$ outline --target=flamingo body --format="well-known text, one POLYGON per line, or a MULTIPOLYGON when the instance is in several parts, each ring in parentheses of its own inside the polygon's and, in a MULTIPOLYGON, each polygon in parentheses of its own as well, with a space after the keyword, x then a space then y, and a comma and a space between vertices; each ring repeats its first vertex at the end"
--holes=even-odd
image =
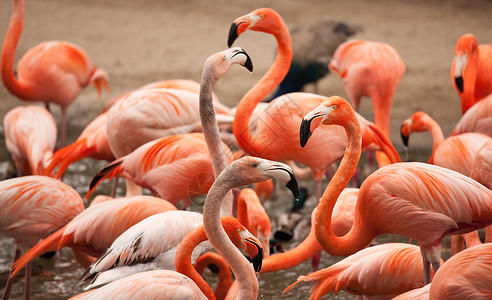
POLYGON ((465 112, 455 127, 451 135, 458 135, 467 132, 476 132, 488 135, 488 136, 492 137, 492 94, 477 102, 465 112))
POLYGON ((42 107, 30 105, 31 106, 20 106, 13 109, 6 114, 3 122, 7 148, 11 154, 17 170, 18 175, 42 175, 47 167, 49 160, 53 154, 56 145, 57 127, 52 115, 42 107))

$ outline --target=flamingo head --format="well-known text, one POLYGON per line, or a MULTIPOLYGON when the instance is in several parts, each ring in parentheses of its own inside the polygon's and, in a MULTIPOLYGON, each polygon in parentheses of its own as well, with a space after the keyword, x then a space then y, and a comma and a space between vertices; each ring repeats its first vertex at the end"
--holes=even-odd
POLYGON ((260 241, 253 235, 236 219, 232 217, 222 217, 221 219, 224 229, 235 246, 241 249, 249 255, 249 259, 253 265, 255 272, 259 272, 261 269, 263 257, 263 248, 260 241))
POLYGON ((409 118, 403 121, 400 128, 400 132, 403 143, 405 147, 408 147, 409 140, 409 136, 414 132, 422 132, 428 130, 427 124, 432 121, 430 116, 425 113, 421 111, 417 111, 409 118))
POLYGON ((455 54, 453 63, 454 65, 454 78, 457 89, 463 94, 464 88, 463 75, 465 72, 470 55, 471 56, 477 54, 478 50, 478 42, 475 36, 469 33, 461 36, 457 41, 455 48, 455 54))
POLYGON ((316 108, 305 115, 300 126, 300 141, 301 147, 304 147, 315 130, 320 124, 345 126, 350 121, 354 122, 357 118, 350 104, 344 99, 338 96, 332 96, 322 102, 321 105, 316 108))
POLYGON ((235 20, 232 24, 230 28, 228 40, 228 46, 230 47, 238 37, 248 29, 258 31, 274 34, 280 31, 284 23, 282 19, 278 13, 272 9, 268 8, 261 8, 255 10, 250 13, 240 17, 235 20))

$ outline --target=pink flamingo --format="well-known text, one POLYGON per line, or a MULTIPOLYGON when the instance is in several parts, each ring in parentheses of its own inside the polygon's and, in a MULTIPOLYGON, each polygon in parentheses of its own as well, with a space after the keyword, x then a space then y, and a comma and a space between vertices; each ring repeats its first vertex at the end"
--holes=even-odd
MULTIPOLYGON (((9 111, 5 116, 3 122, 6 142, 6 146, 12 156, 17 172, 17 176, 32 175, 40 175, 44 174, 56 145, 57 129, 56 124, 52 116, 47 110, 42 107, 30 105, 28 106, 19 106, 9 111)), ((46 174, 52 174, 47 171, 46 174)))
MULTIPOLYGON (((14 261, 18 259, 22 249, 34 246, 39 240, 48 236, 52 233, 64 226, 78 214, 84 210, 84 206, 81 198, 77 192, 72 188, 59 180, 44 176, 31 175, 10 179, 4 180, 0 182, 0 214, 0 234, 13 238, 16 244, 16 248, 14 261)), ((30 279, 32 264, 26 264, 25 298, 29 298, 30 290, 30 279)), ((3 299, 8 299, 13 281, 10 275, 3 294, 3 299)))
MULTIPOLYGON (((245 94, 237 107, 233 124, 233 131, 240 148, 251 155, 279 161, 286 161, 293 160, 311 168, 317 185, 316 194, 318 200, 321 193, 321 180, 331 164, 339 160, 343 155, 347 140, 343 130, 334 126, 325 128, 313 138, 313 143, 303 149, 298 145, 299 137, 295 133, 305 112, 317 107, 326 97, 308 93, 292 93, 284 95, 272 101, 261 114, 253 132, 250 128, 251 115, 258 103, 282 81, 288 71, 292 57, 292 47, 288 29, 281 17, 274 10, 267 8, 260 8, 235 20, 231 26, 228 42, 230 46, 237 37, 248 29, 272 34, 277 40, 278 51, 275 61, 271 67, 258 83, 245 94), (324 149, 326 145, 330 145, 330 151, 324 152, 323 156, 319 156, 320 149, 324 149)), ((391 162, 400 161, 398 154, 391 143, 377 127, 360 117, 362 123, 364 123, 363 138, 364 150, 382 150, 387 154, 391 162), (366 137, 370 137, 371 143, 366 137)))
POLYGON ((331 229, 331 215, 339 194, 349 181, 356 168, 361 153, 360 138, 361 132, 355 113, 348 102, 336 95, 325 100, 322 105, 310 112, 304 117, 300 132, 301 147, 305 145, 314 130, 321 124, 344 126, 349 140, 347 149, 337 172, 333 177, 324 192, 317 210, 315 221, 315 229, 316 237, 325 250, 332 255, 347 255, 359 251, 378 235, 384 233, 393 233, 409 237, 417 241, 421 249, 424 265, 425 282, 430 283, 430 264, 436 272, 440 264, 441 240, 446 235, 467 233, 482 227, 492 224, 492 191, 470 178, 452 170, 428 164, 415 162, 392 164, 379 169, 366 178, 361 187, 357 201, 354 224, 349 232, 341 237, 335 236, 331 229))
POLYGON ((490 283, 492 279, 492 244, 488 243, 469 248, 453 256, 444 263, 435 274, 434 278, 429 291, 429 299, 490 299, 492 296, 492 287, 490 283))
POLYGON ((217 268, 219 275, 218 283, 214 291, 214 294, 217 300, 223 300, 226 296, 229 289, 233 282, 231 273, 229 267, 225 262, 220 255, 214 252, 206 252, 198 258, 193 266, 198 273, 202 274, 207 266, 213 265, 217 268))
POLYGON ((374 122, 383 132, 388 138, 390 137, 391 119, 391 109, 394 95, 401 79, 405 72, 406 68, 402 60, 395 49, 387 43, 362 40, 349 40, 339 45, 329 63, 329 68, 335 73, 339 75, 342 79, 344 87, 352 104, 357 112, 362 97, 367 96, 371 98, 374 109, 374 122))
POLYGON ((471 172, 470 176, 482 184, 492 190, 492 140, 487 141, 476 153, 471 172))
POLYGON ((26 101, 40 101, 45 103, 47 107, 52 102, 61 106, 62 117, 61 126, 61 147, 65 146, 66 128, 66 109, 76 98, 82 89, 90 84, 94 84, 100 95, 102 86, 108 88, 106 71, 95 67, 88 55, 79 46, 63 41, 50 41, 44 42, 32 48, 22 57, 18 63, 16 72, 14 69, 14 56, 22 31, 25 7, 24 0, 13 0, 12 14, 8 31, 3 46, 1 58, 1 71, 3 83, 10 92, 19 98, 26 101))
POLYGON ((290 290, 297 284, 301 282, 316 282, 311 289, 311 294, 309 299, 318 299, 324 295, 332 292, 335 294, 342 290, 358 295, 393 297, 407 291, 424 286, 424 275, 419 247, 412 244, 392 243, 388 243, 366 248, 353 254, 325 269, 315 272, 305 276, 300 276, 297 281, 285 289, 284 293, 290 290))
POLYGON ((59 250, 64 247, 70 247, 81 265, 86 268, 102 255, 106 249, 110 247, 114 240, 133 225, 150 216, 161 212, 176 210, 174 206, 168 202, 159 198, 148 196, 134 196, 130 197, 114 199, 109 201, 105 201, 89 207, 76 216, 67 224, 60 229, 38 243, 12 264, 12 276, 22 269, 29 261, 46 252, 59 250))
POLYGON ((472 33, 467 33, 458 38, 454 51, 455 55, 453 59, 450 74, 453 85, 461 100, 461 106, 463 114, 478 101, 492 92, 492 44, 485 44, 479 45, 476 38, 472 33))
POLYGON ((391 299, 396 300, 428 300, 429 298, 429 292, 431 284, 428 284, 420 288, 417 288, 401 294, 391 299))
POLYGON ((87 125, 75 142, 60 149, 55 152, 50 159, 45 173, 51 174, 57 166, 58 168, 56 178, 60 178, 69 165, 75 162, 88 157, 98 160, 114 161, 115 157, 111 151, 107 138, 107 128, 106 124, 107 120, 107 113, 103 113, 99 115, 87 125))
POLYGON ((488 135, 488 136, 492 137, 492 93, 490 95, 482 99, 476 103, 465 112, 455 127, 451 135, 452 136, 468 132, 476 132, 488 135))

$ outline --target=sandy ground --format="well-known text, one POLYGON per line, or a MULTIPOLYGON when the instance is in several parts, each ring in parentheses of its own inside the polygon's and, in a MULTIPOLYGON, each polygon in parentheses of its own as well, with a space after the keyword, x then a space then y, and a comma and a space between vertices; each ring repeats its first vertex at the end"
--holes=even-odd
MULTIPOLYGON (((400 122, 418 110, 423 110, 435 118, 447 136, 461 116, 459 98, 452 87, 449 72, 456 40, 462 34, 470 32, 476 35, 480 43, 492 43, 492 1, 483 0, 429 1, 387 1, 383 0, 329 1, 325 0, 305 1, 286 0, 280 1, 208 1, 190 0, 174 1, 166 0, 129 1, 28 0, 26 6, 25 26, 17 51, 17 60, 31 47, 45 40, 65 40, 78 44, 88 52, 96 65, 107 70, 110 75, 111 94, 105 93, 100 101, 93 87, 84 90, 69 109, 69 129, 79 132, 100 110, 104 103, 113 97, 151 82, 166 79, 186 78, 199 81, 204 60, 212 53, 226 48, 227 35, 231 22, 238 17, 260 7, 271 7, 278 11, 289 26, 300 25, 317 18, 325 16, 359 25, 364 30, 352 38, 387 42, 396 48, 408 68, 395 95, 392 113, 392 140, 397 148, 402 147, 398 131, 400 122)), ((262 76, 272 63, 276 47, 273 37, 262 33, 248 32, 239 38, 235 45, 243 47, 251 56, 256 69, 251 75, 236 67, 220 81, 215 90, 222 102, 234 107, 243 94, 262 76)), ((318 83, 320 95, 345 95, 340 77, 331 74, 318 83)), ((0 90, 0 118, 12 107, 26 104, 13 96, 1 85, 0 90)), ((0 1, 0 35, 4 35, 7 30, 11 9, 11 0, 0 1)), ((361 113, 372 121, 372 103, 368 100, 362 102, 361 113)), ((428 146, 430 142, 429 135, 424 134, 419 138, 412 138, 412 145, 428 146)), ((54 107, 55 120, 60 121, 59 109, 54 107)))

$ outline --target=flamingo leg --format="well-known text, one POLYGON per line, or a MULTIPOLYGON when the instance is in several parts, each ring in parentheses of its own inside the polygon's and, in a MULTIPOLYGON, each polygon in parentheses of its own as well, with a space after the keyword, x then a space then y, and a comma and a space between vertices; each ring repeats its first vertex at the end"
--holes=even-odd
POLYGON ((32 261, 31 261, 26 265, 25 278, 25 285, 24 298, 25 300, 29 300, 30 298, 30 289, 31 283, 32 265, 32 261))
MULTIPOLYGON (((9 299, 11 288, 13 284, 14 280, 14 278, 11 278, 12 269, 11 269, 9 274, 5 289, 2 298, 2 300, 6 300, 9 299)), ((15 251, 14 259, 14 263, 20 256, 20 249, 17 247, 15 251)))
POLYGON ((118 178, 120 177, 115 177, 113 183, 113 185, 111 195, 114 198, 115 197, 118 185, 118 178))
POLYGON ((60 148, 62 148, 65 146, 66 138, 66 117, 66 108, 61 107, 61 118, 62 116, 61 125, 61 135, 60 148))

